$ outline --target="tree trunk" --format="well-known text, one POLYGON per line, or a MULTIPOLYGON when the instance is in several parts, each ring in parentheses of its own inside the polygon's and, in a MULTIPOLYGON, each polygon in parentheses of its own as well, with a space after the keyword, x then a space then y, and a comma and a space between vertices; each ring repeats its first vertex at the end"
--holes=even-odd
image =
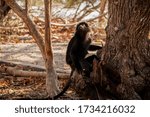
MULTIPOLYGON (((150 73, 150 50, 149 52, 150 46, 148 36, 150 28, 150 1, 148 0, 109 0, 109 4, 108 8, 109 16, 108 25, 106 29, 107 37, 106 44, 103 50, 102 55, 103 66, 110 66, 108 67, 112 69, 109 71, 106 67, 106 74, 102 74, 106 76, 107 80, 110 75, 107 74, 111 74, 111 71, 116 71, 119 73, 120 77, 120 81, 121 82, 116 85, 114 90, 116 94, 119 99, 146 99, 143 95, 143 93, 149 93, 150 89, 150 77, 149 79, 150 73)), ((112 81, 114 79, 112 78, 108 80, 112 81)), ((115 77, 113 78, 117 80, 115 77)))
POLYGON ((29 0, 25 0, 25 6, 26 14, 28 14, 29 6, 29 0))
POLYGON ((49 0, 45 0, 45 9, 46 7, 45 14, 45 21, 46 19, 45 28, 45 43, 43 38, 37 29, 35 25, 28 15, 26 11, 26 9, 22 9, 16 2, 15 0, 5 0, 5 1, 14 12, 19 16, 20 16, 29 29, 29 30, 31 34, 34 38, 42 54, 43 58, 45 62, 46 72, 46 85, 47 91, 50 97, 53 97, 59 90, 58 86, 57 85, 57 76, 55 71, 53 67, 53 57, 51 44, 50 35, 50 26, 49 22, 50 22, 49 16, 50 9, 49 11, 50 6, 51 8, 49 0))
POLYGON ((52 0, 44 0, 45 6, 45 50, 46 56, 45 63, 47 76, 46 77, 46 84, 48 93, 51 98, 52 96, 56 95, 59 90, 57 84, 57 76, 53 66, 53 54, 51 44, 51 26, 49 22, 51 22, 51 16, 50 16, 51 14, 52 0))

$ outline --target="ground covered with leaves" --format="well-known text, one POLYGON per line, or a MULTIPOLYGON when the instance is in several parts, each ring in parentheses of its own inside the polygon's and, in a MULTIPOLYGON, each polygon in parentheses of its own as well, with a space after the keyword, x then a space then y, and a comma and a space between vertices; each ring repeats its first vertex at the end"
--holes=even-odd
MULTIPOLYGON (((13 76, 9 74, 4 73, 0 73, 0 99, 44 99, 47 97, 46 88, 45 84, 46 80, 44 77, 19 77, 13 76)), ((17 63, 16 65, 16 66, 13 66, 15 70, 16 69, 23 70, 24 68, 18 65, 18 67, 17 64, 30 65, 37 66, 43 69, 44 67, 44 62, 42 58, 41 54, 36 44, 20 43, 22 44, 17 43, 19 44, 10 44, 6 45, 2 44, 0 47, 1 47, 0 55, 1 61, 6 61, 11 64, 12 63, 17 63)), ((56 43, 58 44, 54 44, 53 48, 54 52, 55 64, 55 70, 60 73, 66 74, 70 73, 70 68, 65 63, 65 56, 66 44, 60 44, 56 43)), ((71 88, 66 92, 66 94, 59 99, 78 99, 78 97, 71 88)), ((59 78, 60 88, 61 89, 65 86, 67 79, 68 78, 61 78, 60 80, 59 78)), ((0 64, 1 66, 6 65, 1 62, 0 64)), ((26 69, 27 71, 31 71, 33 69, 26 69)))
MULTIPOLYGON (((47 96, 45 82, 45 78, 39 77, 38 78, 32 77, 29 78, 25 77, 16 77, 10 76, 6 74, 1 74, 0 77, 0 99, 45 99, 47 96)), ((79 97, 74 93, 73 89, 70 88, 65 94, 65 95, 58 99, 79 99, 79 97)), ((60 87, 63 88, 67 79, 63 79, 59 80, 60 84, 60 87)))

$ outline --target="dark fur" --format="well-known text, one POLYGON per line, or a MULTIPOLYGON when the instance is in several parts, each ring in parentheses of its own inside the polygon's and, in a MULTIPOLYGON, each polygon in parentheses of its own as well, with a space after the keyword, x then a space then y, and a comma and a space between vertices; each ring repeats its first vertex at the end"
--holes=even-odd
POLYGON ((89 45, 91 44, 91 38, 87 36, 90 31, 90 29, 87 23, 86 22, 82 22, 77 25, 75 34, 74 35, 70 41, 67 48, 66 57, 66 63, 71 67, 71 71, 70 78, 67 83, 62 92, 61 92, 56 96, 52 99, 57 99, 59 97, 64 94, 69 87, 72 81, 71 79, 72 73, 75 71, 73 70, 77 70, 79 74, 82 74, 83 72, 83 70, 88 77, 89 75, 92 70, 93 59, 95 58, 97 59, 96 55, 93 55, 85 59, 85 57, 88 53, 88 50, 92 51, 100 49, 102 49, 102 47, 93 45, 89 45))
POLYGON ((95 50, 101 49, 103 47, 93 45, 89 45, 91 44, 91 39, 90 37, 86 37, 87 35, 90 31, 88 24, 86 22, 82 22, 77 25, 76 32, 72 39, 70 41, 67 48, 66 58, 66 62, 71 68, 73 72, 76 68, 78 72, 79 73, 81 74, 83 70, 82 68, 82 64, 81 64, 85 57, 88 53, 88 50, 94 51, 95 50))

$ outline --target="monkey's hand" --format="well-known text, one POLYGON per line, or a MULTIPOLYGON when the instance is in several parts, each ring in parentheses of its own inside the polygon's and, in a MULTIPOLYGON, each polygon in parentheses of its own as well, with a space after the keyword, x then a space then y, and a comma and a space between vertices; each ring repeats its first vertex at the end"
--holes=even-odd
POLYGON ((100 46, 94 45, 90 45, 88 49, 90 51, 94 51, 102 49, 102 47, 100 46))

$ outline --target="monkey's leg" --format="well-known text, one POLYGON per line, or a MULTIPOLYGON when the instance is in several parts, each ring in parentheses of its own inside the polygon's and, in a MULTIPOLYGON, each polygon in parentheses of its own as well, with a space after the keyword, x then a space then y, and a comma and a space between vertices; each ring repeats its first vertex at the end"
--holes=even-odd
POLYGON ((84 76, 89 77, 90 77, 90 74, 93 70, 93 61, 94 59, 99 60, 99 59, 96 55, 92 55, 86 58, 82 61, 82 66, 84 74, 84 76))

